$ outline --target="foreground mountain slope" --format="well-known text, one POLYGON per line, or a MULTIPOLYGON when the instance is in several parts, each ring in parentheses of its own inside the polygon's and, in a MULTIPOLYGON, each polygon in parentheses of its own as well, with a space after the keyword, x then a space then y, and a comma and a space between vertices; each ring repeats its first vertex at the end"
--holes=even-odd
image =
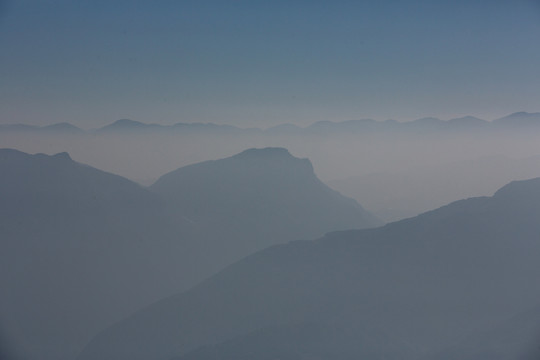
POLYGON ((0 328, 23 359, 72 359, 92 334, 110 323, 161 297, 180 290, 178 274, 173 275, 183 260, 183 249, 187 247, 185 236, 188 225, 169 216, 163 203, 156 195, 129 180, 74 162, 66 152, 51 156, 42 154, 32 155, 9 149, 0 149, 0 285, 2 292, 0 299, 0 328))
POLYGON ((295 158, 284 148, 266 148, 264 149, 250 149, 229 158, 199 163, 181 168, 161 177, 150 189, 168 201, 175 212, 182 215, 198 229, 202 238, 210 239, 211 246, 219 257, 214 261, 230 263, 252 252, 273 244, 286 242, 291 240, 316 238, 330 231, 371 227, 381 224, 376 218, 366 211, 354 200, 343 196, 328 187, 317 178, 309 160, 295 158))
MULTIPOLYGON (((212 278, 189 291, 161 301, 104 331, 90 343, 81 356, 80 360, 165 359, 215 359, 224 350, 229 358, 266 359, 266 351, 250 352, 251 338, 273 350, 292 349, 297 358, 324 358, 323 353, 334 353, 336 359, 359 358, 363 351, 372 352, 368 359, 378 359, 398 348, 399 359, 421 359, 449 348, 468 335, 491 329, 510 317, 537 305, 539 300, 540 254, 540 179, 510 183, 492 197, 474 198, 460 201, 416 217, 374 229, 332 233, 316 241, 298 241, 272 247, 236 263, 212 278), (290 340, 275 337, 276 329, 310 328, 310 324, 321 324, 327 333, 344 330, 343 341, 323 344, 324 352, 312 354, 314 337, 303 331, 296 331, 290 340), (358 328, 368 329, 360 338, 358 328), (363 338, 371 340, 358 344, 363 338)), ((292 352, 281 354, 287 358, 292 352)))
POLYGON ((271 360, 326 359, 381 359, 394 360, 409 358, 415 351, 405 343, 390 337, 382 329, 358 326, 343 326, 343 324, 316 322, 307 322, 282 326, 271 326, 240 337, 229 340, 213 346, 205 346, 189 353, 179 359, 184 360, 251 359, 271 360))
POLYGON ((482 331, 467 337, 462 341, 455 345, 436 354, 431 354, 430 358, 434 360, 451 360, 455 359, 466 360, 536 360, 540 359, 540 305, 522 312, 521 312, 485 331, 482 331))

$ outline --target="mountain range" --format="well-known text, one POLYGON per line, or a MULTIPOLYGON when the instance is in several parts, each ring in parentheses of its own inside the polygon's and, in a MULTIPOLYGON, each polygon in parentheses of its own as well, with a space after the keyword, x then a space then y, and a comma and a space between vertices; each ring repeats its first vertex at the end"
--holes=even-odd
POLYGON ((188 291, 161 300, 103 331, 86 348, 78 360, 169 359, 195 360, 226 359, 441 359, 510 360, 538 359, 540 338, 535 317, 540 303, 540 261, 540 178, 513 182, 501 188, 492 196, 465 199, 415 217, 372 229, 334 232, 314 241, 295 241, 265 249, 232 265, 188 291))
POLYGON ((182 249, 187 247, 189 228, 187 223, 170 217, 163 202, 157 195, 126 179, 74 162, 66 152, 51 156, 40 154, 32 155, 3 148, 0 152, 0 246, 0 282, 2 289, 0 319, 7 336, 17 349, 23 349, 22 358, 61 359, 73 358, 92 334, 111 321, 128 315, 143 305, 178 289, 178 277, 171 273, 182 269, 182 249))
POLYGON ((516 112, 500 118, 488 121, 471 116, 467 116, 446 120, 430 117, 423 118, 411 121, 401 122, 395 120, 377 121, 371 119, 351 120, 339 122, 327 121, 316 122, 306 127, 301 127, 291 124, 281 124, 267 129, 253 128, 243 128, 234 126, 211 123, 178 123, 171 125, 150 124, 128 119, 121 119, 100 128, 91 130, 83 130, 69 123, 59 123, 46 126, 39 126, 20 124, 10 124, 0 125, 0 132, 54 133, 89 134, 113 134, 150 132, 223 134, 255 134, 278 135, 328 135, 336 133, 392 132, 437 132, 510 130, 537 129, 540 125, 540 113, 516 112))
POLYGON ((115 321, 160 298, 185 289, 240 258, 265 247, 295 239, 318 237, 331 230, 374 226, 380 223, 356 202, 332 190, 317 179, 309 160, 295 158, 285 149, 250 149, 227 159, 192 165, 165 175, 148 189, 129 180, 73 161, 67 153, 31 155, 12 149, 0 149, 0 285, 4 291, 0 301, 0 329, 22 358, 52 360, 73 359, 93 334, 115 321))

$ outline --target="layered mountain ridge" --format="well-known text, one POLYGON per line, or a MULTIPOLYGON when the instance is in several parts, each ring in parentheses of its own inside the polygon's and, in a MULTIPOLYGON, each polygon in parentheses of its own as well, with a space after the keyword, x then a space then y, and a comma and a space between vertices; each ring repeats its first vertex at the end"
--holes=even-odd
POLYGON ((204 163, 179 170, 186 177, 163 177, 169 187, 145 188, 129 180, 73 161, 67 153, 30 155, 16 150, 0 149, 0 247, 0 286, 6 291, 0 302, 1 330, 23 358, 50 360, 73 359, 92 335, 109 324, 160 298, 185 289, 253 251, 296 238, 314 237, 335 229, 369 225, 362 216, 370 217, 355 201, 344 197, 326 187, 316 179, 310 161, 295 158, 283 149, 249 150, 231 158, 212 162, 221 166, 217 170, 204 163), (276 205, 292 196, 281 184, 287 184, 294 189, 309 188, 305 202, 314 199, 321 201, 320 207, 331 209, 318 213, 310 210, 311 203, 300 203, 298 209, 308 215, 297 214, 301 224, 286 223, 287 218, 276 205), (351 222, 345 225, 333 220, 331 212, 335 207, 349 213, 351 222), (253 202, 250 194, 257 189, 264 190, 266 196, 280 201, 272 203, 253 202), (218 200, 208 204, 204 198, 209 193, 218 200), (193 196, 175 198, 175 191, 193 196), (257 238, 252 237, 253 231, 261 231, 263 235, 257 238), (202 177, 194 169, 206 169, 202 177), (269 235, 275 226, 279 229, 269 235), (311 186, 302 180, 316 184, 311 186))
MULTIPOLYGON (((355 358, 426 359, 445 359, 456 350, 463 358, 481 360, 489 359, 510 360, 524 358, 531 349, 516 347, 509 342, 487 357, 480 357, 486 344, 479 342, 470 344, 466 341, 496 328, 506 320, 538 305, 540 296, 537 280, 540 276, 540 244, 538 236, 540 232, 540 179, 510 183, 493 196, 462 200, 412 218, 373 229, 335 232, 315 241, 299 241, 272 247, 236 263, 189 291, 163 300, 104 331, 90 343, 79 359, 185 359, 212 360, 224 355, 236 359, 270 359, 272 355, 285 359, 318 358, 351 359, 355 358)), ((523 331, 533 342, 537 335, 524 326, 523 331)))
POLYGON ((221 133, 288 134, 296 135, 301 134, 329 134, 337 132, 392 131, 457 131, 500 130, 536 128, 540 125, 540 112, 531 113, 522 111, 510 114, 506 116, 489 121, 472 116, 466 116, 445 120, 433 117, 427 117, 409 121, 400 121, 392 120, 378 121, 371 119, 350 120, 338 122, 326 120, 316 122, 303 128, 292 124, 280 124, 267 129, 253 128, 244 128, 235 126, 212 123, 178 123, 171 125, 163 125, 155 123, 148 123, 127 119, 121 119, 97 129, 85 131, 69 123, 64 122, 45 126, 40 126, 21 124, 0 124, 0 131, 15 132, 56 132, 77 134, 90 133, 104 134, 113 133, 150 131, 157 132, 198 132, 221 133))

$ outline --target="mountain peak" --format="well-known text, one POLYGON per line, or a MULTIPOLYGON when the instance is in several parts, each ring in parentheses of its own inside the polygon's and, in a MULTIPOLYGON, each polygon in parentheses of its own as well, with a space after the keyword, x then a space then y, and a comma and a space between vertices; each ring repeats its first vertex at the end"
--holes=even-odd
POLYGON ((540 178, 533 178, 533 179, 513 181, 499 189, 494 195, 493 198, 506 199, 512 199, 520 201, 525 201, 526 199, 537 198, 540 196, 540 178))
POLYGON ((100 131, 108 131, 125 130, 138 129, 148 127, 149 125, 141 122, 128 119, 120 119, 110 124, 105 126, 97 130, 100 131))
POLYGON ((117 127, 127 127, 138 126, 145 125, 141 122, 129 119, 119 119, 112 124, 110 125, 117 127))
POLYGON ((278 147, 268 147, 264 148, 253 148, 245 150, 240 153, 233 156, 235 158, 244 158, 242 159, 251 158, 255 159, 270 158, 294 158, 287 149, 278 147))
POLYGON ((41 128, 42 130, 51 131, 56 131, 74 133, 80 133, 84 132, 83 130, 67 122, 59 122, 61 123, 56 123, 51 125, 45 126, 41 128))
POLYGON ((66 152, 61 152, 54 155, 53 156, 54 158, 66 160, 72 161, 72 159, 68 153, 66 152))
POLYGON ((438 124, 443 123, 443 120, 440 119, 435 117, 423 117, 425 118, 421 118, 411 121, 410 122, 410 123, 424 125, 438 124))
POLYGON ((212 237, 229 233, 231 239, 236 239, 243 244, 244 253, 258 249, 257 244, 266 246, 277 241, 284 242, 301 238, 312 238, 330 231, 379 225, 379 221, 366 211, 354 200, 344 197, 321 182, 317 177, 309 160, 293 157, 286 148, 269 147, 260 149, 249 149, 231 157, 188 165, 164 175, 149 188, 166 200, 184 216, 199 224, 206 224, 212 237))
POLYGON ((7 148, 2 148, 0 151, 0 160, 4 160, 27 159, 33 159, 31 158, 41 159, 45 158, 50 159, 56 159, 73 161, 69 154, 66 152, 61 152, 54 155, 50 155, 42 153, 38 153, 33 155, 15 149, 7 148))
POLYGON ((292 155, 287 149, 278 147, 269 147, 265 148, 253 148, 242 151, 242 152, 222 160, 228 162, 235 162, 239 166, 238 170, 246 171, 251 174, 254 166, 259 168, 264 167, 264 171, 261 168, 257 173, 259 177, 263 172, 270 176, 274 172, 285 172, 294 173, 298 176, 302 175, 308 178, 315 177, 314 169, 309 159, 305 158, 298 158, 292 155))
POLYGON ((465 116, 448 120, 450 122, 470 122, 481 123, 485 123, 486 121, 477 117, 472 116, 468 115, 470 116, 465 116))
POLYGON ((523 111, 519 112, 517 112, 513 113, 506 117, 521 117, 531 115, 530 113, 523 111))
POLYGON ((537 113, 530 113, 521 111, 523 112, 516 112, 501 118, 492 121, 496 124, 515 125, 538 125, 540 122, 540 113, 536 112, 537 113))

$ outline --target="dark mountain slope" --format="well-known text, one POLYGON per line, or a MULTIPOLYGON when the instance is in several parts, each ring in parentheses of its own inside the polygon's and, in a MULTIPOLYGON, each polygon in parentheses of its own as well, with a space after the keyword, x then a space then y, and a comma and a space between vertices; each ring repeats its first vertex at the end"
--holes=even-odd
POLYGON ((384 359, 388 360, 409 358, 415 352, 405 343, 390 337, 380 329, 367 327, 355 324, 357 326, 347 326, 340 323, 314 323, 307 322, 283 326, 273 326, 255 331, 245 336, 233 339, 214 346, 206 346, 191 352, 182 357, 181 360, 206 360, 229 359, 245 360, 258 359, 264 360, 337 359, 384 359))
POLYGON ((451 360, 455 359, 466 360, 536 360, 540 359, 540 306, 536 306, 535 308, 526 310, 515 315, 490 329, 468 336, 461 342, 445 350, 435 354, 431 354, 430 358, 434 360, 451 360))
POLYGON ((420 359, 448 348, 466 336, 492 328, 504 320, 538 304, 540 269, 540 179, 510 183, 491 197, 463 200, 413 218, 374 229, 332 233, 317 241, 299 241, 272 247, 240 261, 190 291, 161 301, 106 330, 92 341, 81 356, 80 360, 99 359, 169 359, 183 356, 187 359, 208 359, 209 350, 226 351, 227 359, 235 359, 248 352, 251 359, 265 359, 264 351, 249 353, 252 336, 269 349, 292 349, 297 358, 326 358, 320 354, 311 354, 313 338, 300 331, 289 340, 274 338, 275 328, 288 329, 309 324, 333 324, 333 329, 345 329, 344 341, 323 347, 340 359, 359 358, 363 351, 376 350, 366 359, 381 359, 391 349, 413 349, 399 352, 401 359, 420 359), (359 335, 358 328, 368 329, 369 336, 359 335), (374 335, 376 340, 357 344, 374 335))
POLYGON ((0 284, 3 293, 0 299, 0 326, 22 358, 59 360, 73 358, 92 334, 112 322, 159 298, 181 289, 178 271, 186 266, 181 263, 190 257, 182 254, 188 247, 185 234, 189 225, 169 216, 163 203, 156 195, 129 180, 74 162, 66 152, 51 156, 41 154, 31 155, 3 148, 0 153, 0 284))
POLYGON ((0 239, 0 284, 7 294, 0 301, 0 327, 4 328, 14 348, 31 359, 71 359, 93 334, 141 307, 170 294, 183 290, 249 253, 279 241, 318 236, 327 231, 364 225, 374 219, 353 200, 343 197, 322 184, 315 176, 310 161, 295 159, 284 149, 250 150, 227 160, 198 164, 163 177, 150 191, 126 179, 74 162, 66 152, 51 156, 42 154, 30 155, 15 150, 3 149, 0 153, 0 239), (162 200, 161 195, 172 202, 168 205, 162 200), (281 206, 289 207, 289 211, 282 211, 281 206))

